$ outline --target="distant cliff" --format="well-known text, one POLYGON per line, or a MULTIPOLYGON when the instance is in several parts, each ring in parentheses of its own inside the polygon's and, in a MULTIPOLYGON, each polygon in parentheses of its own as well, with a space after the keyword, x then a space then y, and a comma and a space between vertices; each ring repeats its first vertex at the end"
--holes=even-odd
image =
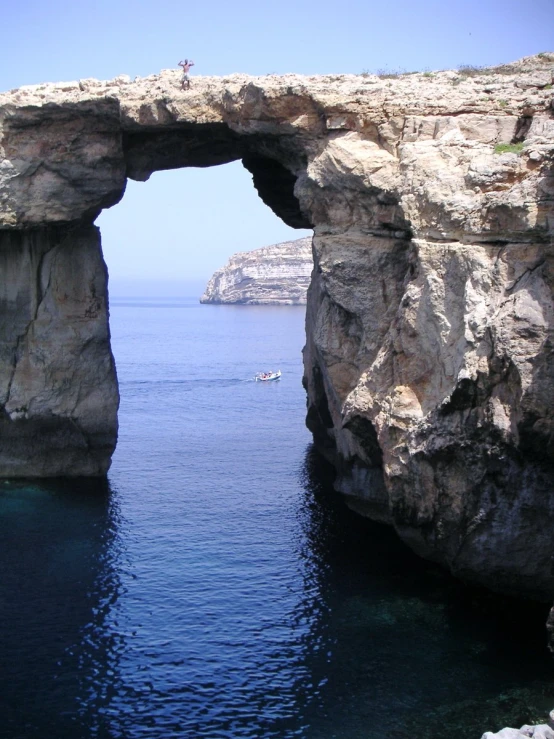
POLYGON ((306 304, 307 294, 313 263, 311 247, 312 237, 307 237, 292 241, 285 242, 247 252, 237 253, 230 258, 226 266, 216 271, 208 283, 200 302, 221 304, 226 303, 251 305, 270 304, 306 304))

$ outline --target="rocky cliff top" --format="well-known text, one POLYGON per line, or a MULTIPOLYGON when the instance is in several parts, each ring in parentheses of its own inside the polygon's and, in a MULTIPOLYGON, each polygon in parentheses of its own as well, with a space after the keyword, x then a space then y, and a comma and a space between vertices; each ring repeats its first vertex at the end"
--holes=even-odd
POLYGON ((291 241, 283 242, 253 250, 234 254, 223 268, 217 270, 209 281, 204 294, 199 300, 203 303, 262 304, 285 305, 306 303, 306 295, 313 265, 312 254, 312 236, 291 241))
MULTIPOLYGON (((0 226, 26 227, 46 222, 66 222, 90 217, 121 199, 127 177, 146 180, 153 170, 219 164, 241 158, 252 174, 261 197, 290 225, 308 227, 333 223, 333 229, 345 230, 355 221, 359 228, 404 230, 423 237, 458 240, 468 236, 494 239, 503 238, 506 226, 499 211, 508 198, 518 209, 519 224, 509 223, 510 231, 528 232, 530 227, 548 228, 544 211, 536 204, 536 185, 554 150, 552 71, 554 55, 545 53, 498 67, 395 75, 263 76, 193 77, 191 90, 180 89, 180 71, 172 70, 133 80, 123 75, 105 83, 93 79, 27 86, 0 95, 0 226), (337 187, 380 194, 380 213, 343 213, 323 211, 317 189, 337 187), (500 143, 509 146, 503 154, 497 147, 500 143)), ((548 185, 539 200, 552 196, 548 185)))
MULTIPOLYGON (((168 124, 177 120, 206 123, 227 121, 235 106, 247 106, 253 115, 250 121, 260 131, 260 109, 271 110, 277 100, 285 103, 280 106, 284 117, 293 129, 321 129, 321 112, 335 109, 340 114, 377 110, 381 113, 417 115, 423 111, 428 114, 490 113, 493 109, 504 115, 548 108, 551 104, 554 61, 554 52, 524 58, 512 63, 494 67, 461 67, 457 70, 426 72, 306 76, 294 74, 255 76, 236 74, 220 77, 193 76, 190 90, 182 90, 180 84, 181 70, 166 70, 144 78, 121 75, 109 81, 90 79, 23 86, 0 95, 0 105, 17 106, 76 103, 102 98, 116 98, 121 102, 123 127, 168 124), (298 105, 299 97, 314 100, 311 111, 298 105), (157 111, 143 106, 154 101, 161 104, 157 111), (263 101, 258 95, 263 90, 263 101)), ((342 130, 345 122, 327 117, 327 128, 342 130)))

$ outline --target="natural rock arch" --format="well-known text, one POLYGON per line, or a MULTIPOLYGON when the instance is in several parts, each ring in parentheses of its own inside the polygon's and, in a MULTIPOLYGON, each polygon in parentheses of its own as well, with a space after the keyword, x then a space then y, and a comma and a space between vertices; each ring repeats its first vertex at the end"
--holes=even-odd
POLYGON ((242 158, 262 199, 290 226, 314 227, 314 271, 308 301, 304 381, 309 396, 308 421, 319 449, 335 463, 338 486, 355 509, 392 524, 416 551, 441 562, 461 576, 504 591, 548 598, 554 585, 550 562, 554 502, 552 492, 554 369, 552 359, 552 264, 554 127, 549 57, 543 55, 467 78, 454 72, 383 79, 373 76, 196 79, 190 91, 180 91, 176 71, 143 80, 84 81, 24 88, 0 96, 0 263, 5 279, 0 290, 2 325, 0 349, 0 475, 101 475, 107 470, 117 435, 117 382, 109 342, 105 273, 98 231, 92 224, 101 209, 119 202, 128 177, 145 180, 155 170, 189 166, 210 166, 242 158), (497 154, 495 145, 521 142, 512 153, 497 154))

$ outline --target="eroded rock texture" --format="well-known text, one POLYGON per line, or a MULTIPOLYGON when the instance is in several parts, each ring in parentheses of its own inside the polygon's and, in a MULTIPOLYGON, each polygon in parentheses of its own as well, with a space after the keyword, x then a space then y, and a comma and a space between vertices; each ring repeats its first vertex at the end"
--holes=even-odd
MULTIPOLYGON (((553 419, 552 304, 554 205, 554 121, 552 79, 554 55, 544 54, 496 69, 407 75, 391 79, 370 76, 196 78, 188 92, 180 90, 177 70, 135 81, 122 77, 104 84, 93 80, 25 88, 0 96, 0 221, 7 252, 55 228, 64 233, 63 271, 69 275, 96 213, 120 199, 127 177, 144 180, 156 169, 213 165, 242 158, 262 199, 292 227, 314 227, 314 272, 308 298, 305 367, 309 423, 317 445, 337 467, 339 488, 359 511, 392 524, 416 552, 442 563, 462 577, 502 591, 546 599, 553 595, 553 419), (498 144, 512 145, 513 151, 498 152, 498 144)), ((2 438, 6 461, 19 474, 38 469, 29 453, 18 465, 9 447, 17 443, 22 414, 58 429, 66 422, 90 431, 89 458, 95 448, 107 451, 114 438, 116 395, 103 306, 89 324, 85 297, 71 316, 71 359, 66 359, 56 333, 31 333, 28 318, 3 344, 2 438), (64 365, 48 379, 36 358, 31 366, 25 358, 26 341, 36 336, 37 353, 45 341, 59 344, 58 359, 48 350, 43 365, 64 365), (77 361, 94 337, 95 361, 77 361), (90 377, 102 392, 94 396, 90 377)), ((7 310, 32 317, 45 289, 26 286, 50 263, 44 256, 42 268, 20 269, 21 288, 4 300, 7 310)), ((66 330, 63 292, 53 291, 50 314, 61 336, 66 330)), ((71 473, 61 456, 59 465, 39 474, 71 473)), ((86 270, 86 295, 92 294, 90 273, 86 270)), ((33 265, 39 264, 43 247, 37 245, 33 265)), ((55 433, 40 443, 55 446, 55 433)))
POLYGON ((208 283, 205 292, 200 299, 201 303, 256 305, 301 305, 306 304, 308 288, 313 265, 311 236, 293 241, 284 242, 246 252, 240 252, 233 255, 224 267, 216 271, 208 283))
POLYGON ((537 739, 554 739, 554 722, 551 718, 548 723, 535 725, 524 725, 519 729, 509 728, 505 728, 495 733, 486 731, 480 739, 526 739, 530 738, 537 739))
POLYGON ((100 475, 106 472, 116 443, 118 396, 115 369, 110 347, 107 308, 106 271, 101 252, 98 229, 93 226, 58 227, 40 229, 0 231, 0 406, 0 476, 100 475))

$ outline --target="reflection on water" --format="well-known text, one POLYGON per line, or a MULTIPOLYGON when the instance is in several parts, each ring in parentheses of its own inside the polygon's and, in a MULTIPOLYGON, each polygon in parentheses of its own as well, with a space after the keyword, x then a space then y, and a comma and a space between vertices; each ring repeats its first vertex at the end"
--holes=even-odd
POLYGON ((303 480, 305 492, 297 511, 305 539, 302 554, 306 561, 307 590, 317 583, 318 611, 306 656, 311 666, 312 684, 323 686, 308 712, 309 737, 394 737, 398 739, 439 739, 443 737, 479 737, 487 727, 519 726, 535 717, 543 722, 554 701, 554 665, 545 648, 545 621, 548 607, 501 597, 463 585, 438 567, 414 556, 389 527, 367 521, 348 510, 331 489, 331 471, 313 450, 308 450, 303 480))
POLYGON ((106 625, 107 615, 122 592, 120 578, 123 562, 117 531, 119 518, 116 506, 105 481, 83 481, 65 482, 0 484, 1 595, 0 606, 0 648, 2 667, 0 672, 1 718, 0 735, 12 737, 68 737, 101 735, 106 722, 98 709, 114 689, 119 644, 117 636, 106 625))
POLYGON ((2 655, 0 735, 10 737, 266 737, 431 739, 477 737, 486 728, 529 720, 529 711, 545 712, 553 701, 552 664, 544 649, 544 609, 470 590, 410 553, 389 529, 367 522, 350 512, 330 490, 328 468, 310 448, 299 476, 280 480, 274 503, 238 499, 221 520, 222 499, 211 489, 211 502, 172 501, 167 509, 157 500, 144 499, 123 518, 117 505, 127 497, 98 482, 0 485, 0 507, 2 584, 0 646, 2 655))

